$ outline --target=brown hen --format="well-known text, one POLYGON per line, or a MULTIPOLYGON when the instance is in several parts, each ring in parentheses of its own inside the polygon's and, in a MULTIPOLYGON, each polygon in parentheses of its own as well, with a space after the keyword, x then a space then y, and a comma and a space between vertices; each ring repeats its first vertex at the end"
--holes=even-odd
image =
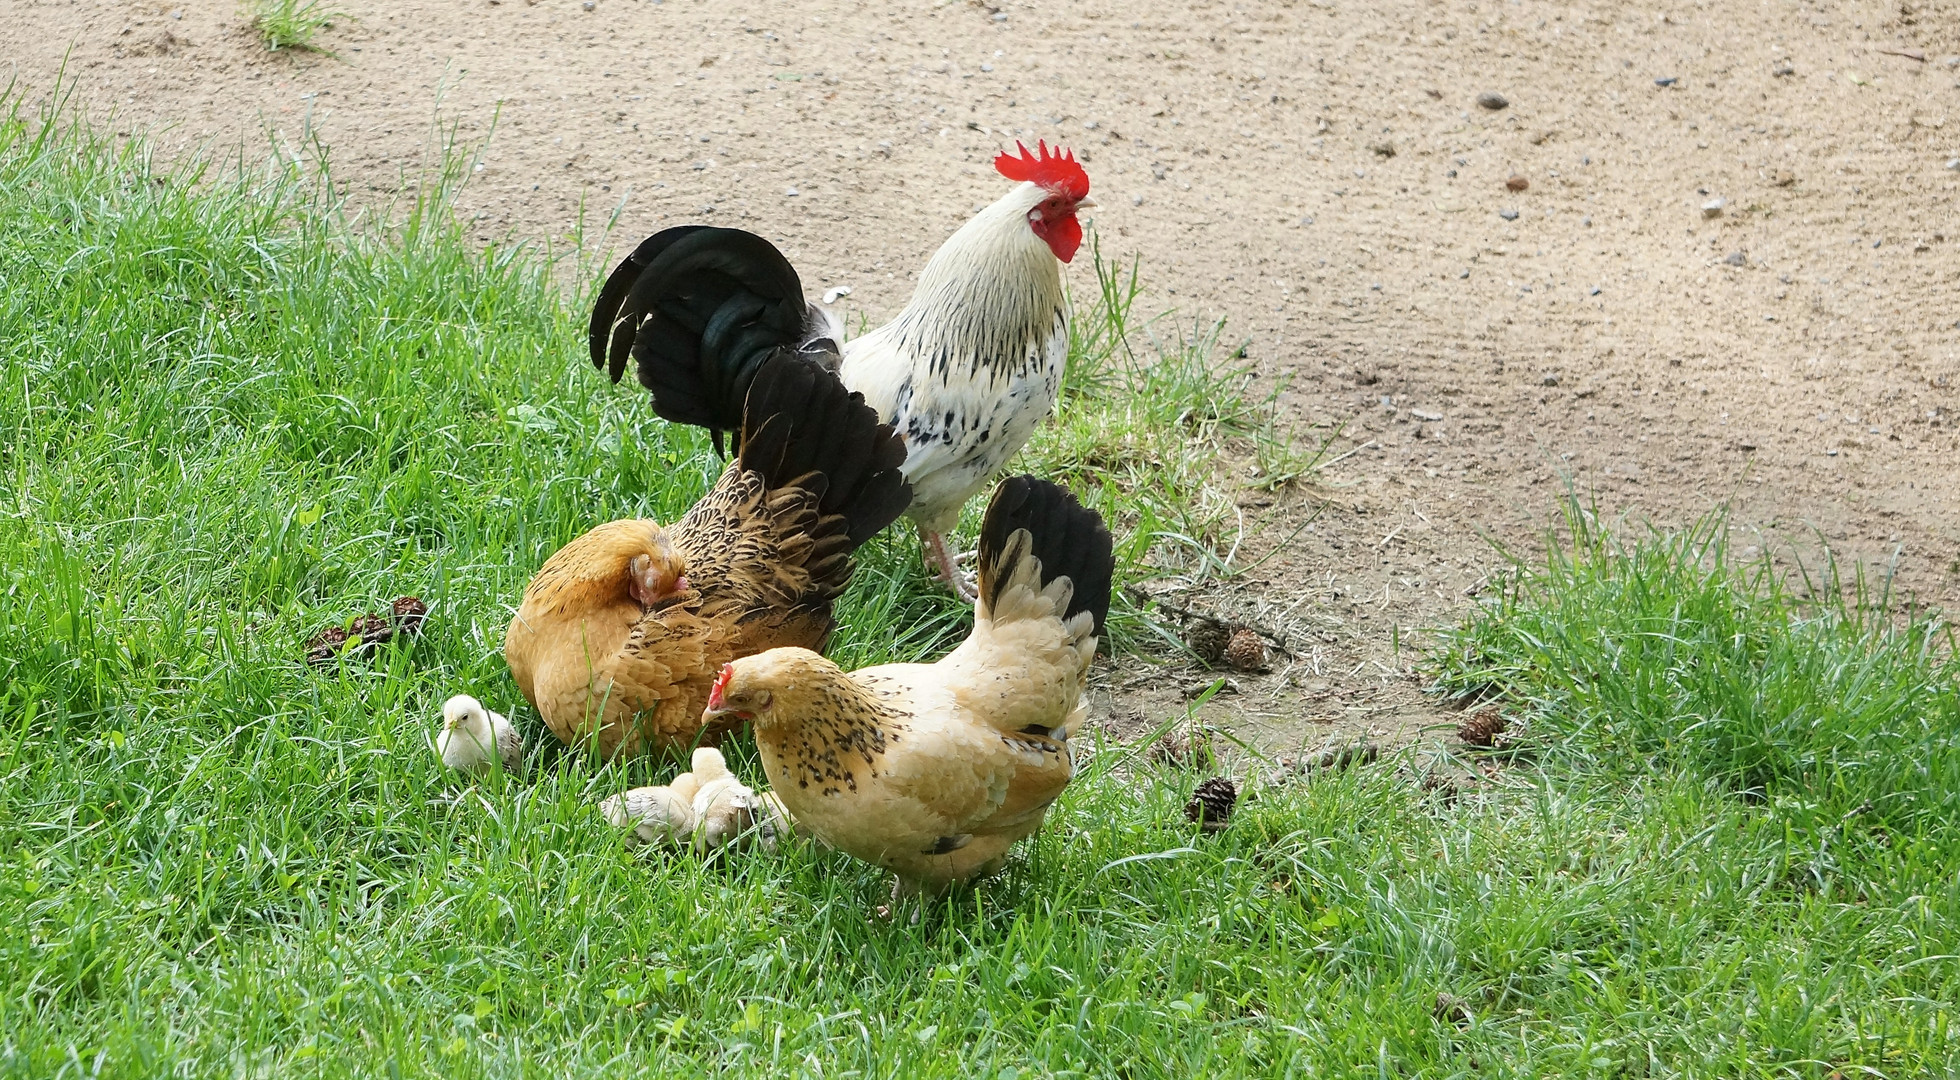
POLYGON ((820 365, 785 350, 765 360, 748 386, 738 453, 706 496, 669 528, 647 520, 618 521, 597 527, 551 555, 530 584, 506 635, 505 656, 520 689, 557 737, 573 745, 591 739, 604 758, 686 746, 702 735, 702 714, 718 668, 731 659, 782 645, 821 649, 833 625, 830 607, 851 579, 853 550, 904 512, 911 494, 900 472, 904 442, 820 365))
POLYGON ((934 664, 888 664, 849 673, 808 649, 780 648, 735 661, 723 669, 709 704, 709 715, 752 719, 768 780, 798 827, 839 849, 898 873, 901 884, 936 888, 999 868, 1014 842, 1032 833, 1073 775, 1069 741, 1085 714, 1084 687, 1108 604, 1113 559, 1110 537, 1100 518, 1052 483, 1021 475, 1002 482, 991 503, 979 536, 979 595, 973 632, 959 648, 934 664))

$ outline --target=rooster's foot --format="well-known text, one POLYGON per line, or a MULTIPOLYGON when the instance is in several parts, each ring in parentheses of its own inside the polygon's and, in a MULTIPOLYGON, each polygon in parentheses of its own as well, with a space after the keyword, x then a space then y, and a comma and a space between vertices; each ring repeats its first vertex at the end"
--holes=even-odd
POLYGON ((957 562, 949 555, 942 534, 927 532, 922 529, 921 533, 926 549, 928 561, 938 578, 949 586, 955 594, 968 603, 977 603, 978 591, 968 576, 957 570, 957 562))

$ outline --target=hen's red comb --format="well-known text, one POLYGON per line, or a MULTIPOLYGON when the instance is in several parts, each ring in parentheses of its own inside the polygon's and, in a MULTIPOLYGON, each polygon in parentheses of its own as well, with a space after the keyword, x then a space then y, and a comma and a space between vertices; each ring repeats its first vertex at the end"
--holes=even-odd
POLYGON ((725 663, 721 668, 711 690, 710 697, 707 704, 707 708, 714 709, 722 707, 724 690, 732 676, 732 663, 725 663))
POLYGON ((995 168, 1005 178, 1016 181, 1031 181, 1056 194, 1078 201, 1087 197, 1090 189, 1089 179, 1071 151, 1059 146, 1050 151, 1044 140, 1038 142, 1038 153, 1032 153, 1017 140, 1018 157, 1005 152, 998 154, 995 160, 995 168))

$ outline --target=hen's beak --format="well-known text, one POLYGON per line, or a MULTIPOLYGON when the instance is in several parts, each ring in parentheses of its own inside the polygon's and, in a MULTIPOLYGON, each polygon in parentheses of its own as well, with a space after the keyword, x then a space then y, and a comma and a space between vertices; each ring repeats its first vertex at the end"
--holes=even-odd
POLYGON ((1077 211, 1096 208, 1100 205, 1091 197, 1086 196, 1075 204, 1077 211))

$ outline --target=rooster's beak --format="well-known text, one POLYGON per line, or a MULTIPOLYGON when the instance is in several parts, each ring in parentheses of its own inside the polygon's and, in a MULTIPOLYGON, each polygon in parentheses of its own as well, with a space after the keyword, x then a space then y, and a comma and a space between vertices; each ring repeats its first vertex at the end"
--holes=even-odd
POLYGON ((1075 204, 1077 211, 1096 208, 1100 205, 1091 197, 1086 196, 1075 204))

